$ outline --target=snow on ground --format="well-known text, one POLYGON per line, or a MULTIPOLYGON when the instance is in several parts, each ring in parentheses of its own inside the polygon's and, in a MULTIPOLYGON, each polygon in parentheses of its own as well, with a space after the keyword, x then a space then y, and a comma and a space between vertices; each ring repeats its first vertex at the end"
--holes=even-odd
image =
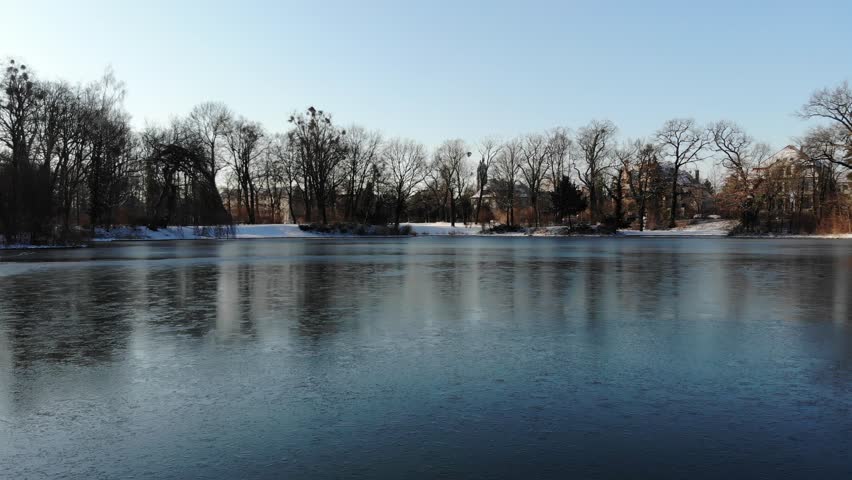
POLYGON ((671 229, 661 230, 647 230, 643 231, 635 230, 619 230, 619 235, 630 236, 697 236, 720 237, 727 236, 732 229, 739 223, 735 220, 713 220, 671 229))
MULTIPOLYGON (((538 237, 545 236, 573 236, 596 237, 602 237, 611 236, 608 234, 588 233, 578 234, 567 234, 563 232, 569 227, 562 225, 557 225, 553 226, 533 227, 528 228, 526 233, 522 233, 519 235, 526 235, 538 237)), ((502 237, 507 234, 501 234, 502 237)))
MULTIPOLYGON (((106 229, 96 229, 95 241, 134 240, 171 240, 212 239, 224 237, 218 234, 214 228, 202 228, 183 226, 177 226, 153 230, 146 227, 125 227, 106 229)), ((265 224, 263 225, 236 225, 234 229, 236 238, 325 238, 335 236, 352 236, 337 234, 326 234, 302 231, 297 224, 265 224)), ((417 235, 477 235, 481 230, 479 226, 465 226, 459 223, 454 227, 444 221, 435 223, 407 223, 417 235)))
POLYGON ((68 246, 60 245, 42 245, 20 244, 10 244, 8 245, 0 243, 0 250, 5 249, 11 250, 28 249, 48 249, 69 248, 68 246))
POLYGON ((478 225, 465 225, 461 223, 457 223, 454 227, 448 222, 435 222, 433 223, 403 223, 400 225, 407 225, 411 226, 413 231, 418 235, 475 235, 481 233, 481 227, 478 225))
MULTIPOLYGON (((214 227, 199 227, 177 226, 154 230, 144 227, 135 227, 123 226, 110 229, 96 229, 95 242, 105 242, 119 240, 182 240, 228 238, 222 231, 214 227)), ((673 229, 663 230, 648 230, 641 232, 637 230, 620 230, 617 236, 644 237, 724 237, 739 223, 734 220, 710 220, 673 229)), ((235 236, 239 239, 262 238, 314 238, 347 237, 352 235, 315 233, 303 231, 296 224, 269 224, 265 225, 234 225, 235 236)), ((419 236, 461 236, 480 235, 481 229, 479 225, 466 225, 459 223, 453 227, 447 222, 435 222, 433 223, 402 223, 411 227, 413 232, 419 236)), ((835 235, 793 235, 761 236, 756 238, 837 238, 852 239, 852 234, 837 234, 835 235)), ((545 227, 533 235, 549 235, 564 227, 545 227)), ((5 246, 0 244, 0 248, 12 249, 35 248, 62 248, 20 245, 5 246)), ((522 236, 526 233, 511 233, 493 236, 522 236)))
POLYGON ((737 235, 736 238, 772 239, 852 239, 852 234, 768 234, 764 235, 737 235))
MULTIPOLYGON (((740 223, 736 220, 710 220, 691 225, 680 227, 674 229, 645 231, 641 232, 637 230, 620 230, 618 235, 633 236, 658 236, 669 237, 673 236, 694 237, 725 237, 740 223)), ((784 239, 852 239, 852 234, 769 234, 767 235, 737 235, 736 238, 752 238, 765 239, 769 238, 784 239)))
POLYGON ((188 239, 213 238, 211 236, 205 236, 202 229, 196 229, 192 227, 183 227, 177 226, 153 230, 143 226, 136 227, 126 226, 121 226, 108 229, 100 228, 96 228, 94 241, 99 242, 104 242, 116 240, 165 240, 188 239))
POLYGON ((298 225, 294 224, 269 224, 265 225, 236 225, 235 230, 236 238, 278 238, 301 237, 317 237, 330 236, 327 234, 323 234, 303 231, 299 229, 298 225))
MULTIPOLYGON (((181 240, 204 239, 227 238, 224 232, 214 227, 175 226, 153 230, 143 226, 137 227, 124 226, 110 229, 96 229, 95 241, 132 240, 181 240)), ((300 230, 297 224, 265 224, 263 225, 234 225, 235 238, 276 238, 299 237, 318 237, 324 235, 300 230)))

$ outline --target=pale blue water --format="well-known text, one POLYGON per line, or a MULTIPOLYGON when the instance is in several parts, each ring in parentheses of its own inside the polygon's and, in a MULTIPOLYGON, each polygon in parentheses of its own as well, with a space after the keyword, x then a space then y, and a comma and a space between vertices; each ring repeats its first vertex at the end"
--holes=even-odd
POLYGON ((500 478, 851 478, 852 462, 852 242, 838 240, 419 238, 412 239, 211 241, 113 244, 78 250, 0 253, 0 477, 7 478, 500 478))

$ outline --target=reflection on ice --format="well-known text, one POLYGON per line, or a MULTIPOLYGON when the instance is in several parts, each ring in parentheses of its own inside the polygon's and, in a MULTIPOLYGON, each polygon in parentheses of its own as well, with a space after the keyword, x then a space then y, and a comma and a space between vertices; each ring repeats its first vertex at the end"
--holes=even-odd
POLYGON ((71 475, 182 477, 202 471, 213 477, 262 476, 331 477, 343 467, 370 476, 467 476, 470 472, 501 473, 516 468, 544 474, 544 464, 593 476, 616 455, 630 472, 655 470, 666 457, 670 476, 699 467, 715 476, 772 471, 847 477, 852 403, 851 246, 843 241, 690 239, 421 238, 354 240, 277 240, 116 244, 75 251, 44 251, 16 261, 0 295, 0 465, 12 465, 14 478, 66 471, 71 475))

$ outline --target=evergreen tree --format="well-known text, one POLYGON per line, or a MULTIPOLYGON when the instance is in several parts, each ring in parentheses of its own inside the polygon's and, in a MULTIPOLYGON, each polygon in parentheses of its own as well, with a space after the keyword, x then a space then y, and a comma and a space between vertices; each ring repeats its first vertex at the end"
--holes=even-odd
POLYGON ((571 181, 569 177, 563 175, 552 195, 552 202, 558 220, 561 221, 564 217, 568 219, 569 228, 572 228, 571 217, 583 211, 587 208, 588 202, 580 189, 571 181))

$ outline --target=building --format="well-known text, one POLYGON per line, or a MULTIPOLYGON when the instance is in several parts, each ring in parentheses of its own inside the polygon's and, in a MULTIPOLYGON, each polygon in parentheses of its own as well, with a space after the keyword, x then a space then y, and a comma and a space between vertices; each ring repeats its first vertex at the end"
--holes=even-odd
POLYGON ((787 145, 767 159, 763 166, 754 169, 758 182, 771 192, 778 203, 779 210, 784 213, 790 213, 798 211, 810 211, 813 207, 814 184, 818 179, 818 170, 811 168, 812 165, 808 156, 800 149, 793 145, 787 145))

